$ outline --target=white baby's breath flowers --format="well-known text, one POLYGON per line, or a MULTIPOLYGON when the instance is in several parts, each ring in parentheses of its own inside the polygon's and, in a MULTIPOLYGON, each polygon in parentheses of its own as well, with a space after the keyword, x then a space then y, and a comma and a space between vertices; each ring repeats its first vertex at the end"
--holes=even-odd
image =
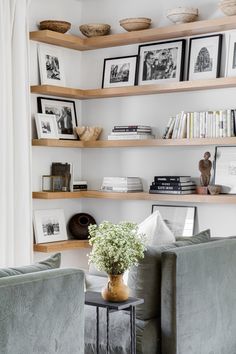
POLYGON ((89 262, 95 264, 98 270, 107 272, 109 274, 117 275, 122 274, 133 265, 137 265, 140 259, 144 258, 145 244, 145 238, 143 234, 139 234, 137 224, 128 222, 122 222, 118 224, 113 224, 107 221, 105 221, 98 226, 96 225, 89 225, 89 242, 93 247, 89 257, 89 262))

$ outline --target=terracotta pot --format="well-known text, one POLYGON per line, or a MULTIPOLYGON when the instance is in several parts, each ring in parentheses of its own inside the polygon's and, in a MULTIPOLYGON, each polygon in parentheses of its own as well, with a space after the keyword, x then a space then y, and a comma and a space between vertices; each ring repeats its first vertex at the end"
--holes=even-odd
POLYGON ((125 301, 128 299, 129 293, 129 289, 124 283, 123 278, 123 274, 119 275, 108 275, 108 282, 106 286, 102 289, 102 293, 101 293, 104 300, 114 302, 120 302, 125 301))

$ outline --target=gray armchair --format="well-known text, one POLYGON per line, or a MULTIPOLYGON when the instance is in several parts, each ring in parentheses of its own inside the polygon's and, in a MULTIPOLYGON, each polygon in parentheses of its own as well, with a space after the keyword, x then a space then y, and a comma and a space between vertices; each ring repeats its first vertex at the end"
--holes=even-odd
POLYGON ((84 354, 84 274, 82 271, 73 269, 56 269, 21 275, 7 276, 0 279, 0 353, 5 354, 84 354))

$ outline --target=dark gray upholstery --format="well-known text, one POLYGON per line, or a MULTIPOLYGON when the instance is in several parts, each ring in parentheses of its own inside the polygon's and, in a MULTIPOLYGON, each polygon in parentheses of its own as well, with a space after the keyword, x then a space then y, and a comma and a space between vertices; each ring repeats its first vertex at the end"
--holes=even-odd
POLYGON ((236 348, 236 239, 227 239, 205 244, 176 249, 163 253, 162 258, 162 301, 161 306, 162 312, 161 317, 162 339, 162 354, 236 354, 236 348))
POLYGON ((29 274, 6 277, 0 279, 0 354, 6 354, 84 354, 84 275, 82 271, 73 269, 56 269, 54 270, 47 270, 29 274))

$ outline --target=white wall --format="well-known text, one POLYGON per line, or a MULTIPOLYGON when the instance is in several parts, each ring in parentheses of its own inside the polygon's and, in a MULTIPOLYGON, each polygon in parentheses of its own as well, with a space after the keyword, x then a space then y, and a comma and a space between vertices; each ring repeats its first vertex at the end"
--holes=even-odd
MULTIPOLYGON (((74 161, 78 176, 89 181, 89 189, 96 189, 100 187, 103 176, 141 176, 146 190, 156 174, 190 174, 195 178, 199 178, 198 163, 205 151, 209 150, 214 156, 214 148, 200 147, 152 148, 89 149, 81 151, 77 149, 57 149, 39 148, 33 147, 33 182, 34 190, 40 190, 40 175, 49 172, 50 161, 74 161)), ((152 125, 157 136, 161 136, 169 116, 175 114, 181 110, 198 110, 217 109, 235 107, 235 99, 236 89, 218 90, 132 97, 92 100, 77 102, 77 112, 79 112, 79 121, 87 125, 98 125, 103 127, 102 138, 106 139, 107 135, 114 125, 138 123, 152 125)), ((153 18, 153 27, 166 25, 170 23, 165 17, 166 10, 175 6, 198 6, 200 13, 200 19, 214 18, 222 15, 218 9, 218 0, 180 1, 169 0, 163 1, 152 0, 146 1, 128 0, 123 4, 114 0, 59 0, 32 0, 30 23, 31 30, 37 29, 35 25, 39 20, 55 18, 67 20, 73 23, 72 33, 79 34, 77 25, 82 23, 95 22, 104 22, 112 25, 112 32, 116 33, 125 31, 119 26, 118 20, 126 17, 145 16, 153 18)), ((34 200, 34 207, 38 209, 55 208, 63 208, 67 219, 76 212, 82 210, 92 214, 98 222, 106 219, 116 222, 123 220, 130 220, 139 222, 150 214, 152 202, 146 201, 115 201, 90 199, 90 200, 43 201, 34 200)), ((103 64, 104 58, 126 55, 137 54, 138 45, 128 46, 82 52, 83 53, 62 48, 65 58, 67 85, 71 87, 94 88, 101 88, 103 64)), ((210 227, 214 236, 226 236, 235 234, 234 218, 236 206, 223 205, 197 204, 197 231, 210 227)), ((69 265, 86 267, 86 256, 87 250, 63 252, 63 265, 69 265)), ((38 84, 38 75, 36 51, 36 44, 32 42, 31 58, 32 64, 31 72, 32 84, 38 84)), ((32 96, 32 113, 36 113, 36 98, 32 96)), ((46 257, 42 254, 36 254, 36 259, 46 257)))

